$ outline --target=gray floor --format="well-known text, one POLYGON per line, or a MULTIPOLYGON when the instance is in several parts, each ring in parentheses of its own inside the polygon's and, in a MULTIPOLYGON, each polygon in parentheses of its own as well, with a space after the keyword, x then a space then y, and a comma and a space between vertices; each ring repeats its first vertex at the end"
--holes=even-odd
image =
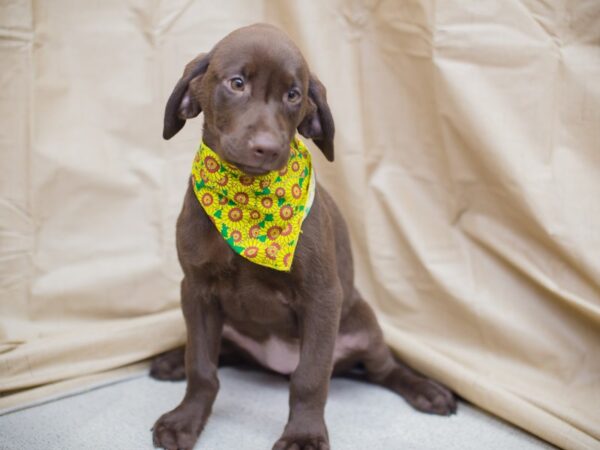
MULTIPOLYGON (((158 382, 140 374, 135 378, 5 415, 0 417, 0 449, 30 450, 69 449, 118 450, 153 449, 150 429, 158 416, 178 403, 184 393, 185 383, 158 382)), ((336 450, 454 449, 458 450, 473 449, 549 449, 553 447, 465 403, 460 403, 457 415, 447 418, 417 413, 396 395, 378 387, 343 379, 333 379, 326 414, 332 448, 336 450)), ((226 368, 220 370, 221 389, 208 424, 195 449, 217 450, 222 449, 249 450, 269 449, 280 434, 287 418, 288 384, 286 380, 264 373, 226 368)))

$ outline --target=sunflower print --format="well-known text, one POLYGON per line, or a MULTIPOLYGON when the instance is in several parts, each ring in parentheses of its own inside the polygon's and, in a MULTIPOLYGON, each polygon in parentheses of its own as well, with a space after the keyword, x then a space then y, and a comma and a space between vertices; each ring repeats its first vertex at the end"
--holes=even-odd
POLYGON ((235 252, 250 261, 280 271, 289 271, 293 263, 293 258, 303 222, 309 212, 314 196, 315 182, 310 153, 300 139, 295 138, 290 145, 290 157, 286 166, 280 170, 259 176, 249 176, 223 160, 202 142, 195 156, 192 168, 192 180, 196 197, 222 237, 235 252))

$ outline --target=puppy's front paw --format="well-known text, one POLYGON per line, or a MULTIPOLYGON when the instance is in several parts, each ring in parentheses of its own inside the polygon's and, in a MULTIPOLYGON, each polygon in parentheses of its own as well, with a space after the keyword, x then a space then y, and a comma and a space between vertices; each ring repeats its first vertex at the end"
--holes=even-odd
POLYGON ((158 419, 153 428, 153 442, 155 447, 162 448, 169 450, 192 450, 204 425, 202 418, 192 413, 189 408, 178 408, 165 414, 158 419))
POLYGON ((297 434, 299 435, 288 437, 284 435, 275 443, 272 450, 331 450, 328 441, 327 436, 323 435, 297 434))
POLYGON ((432 414, 445 415, 450 415, 455 413, 457 408, 456 399, 451 391, 433 380, 423 378, 414 383, 411 390, 402 393, 405 399, 416 409, 420 411, 432 414))

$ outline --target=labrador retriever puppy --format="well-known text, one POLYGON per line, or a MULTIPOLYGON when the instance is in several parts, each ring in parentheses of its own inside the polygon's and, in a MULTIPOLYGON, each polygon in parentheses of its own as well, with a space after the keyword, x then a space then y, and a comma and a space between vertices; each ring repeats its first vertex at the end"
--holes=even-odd
MULTIPOLYGON (((194 181, 191 177, 177 224, 177 249, 184 276, 181 286, 181 301, 187 332, 186 350, 176 350, 160 356, 152 363, 152 376, 162 379, 187 379, 186 393, 179 406, 159 418, 153 428, 154 446, 170 449, 192 449, 206 423, 219 388, 217 366, 240 361, 250 362, 290 377, 289 417, 283 433, 273 446, 275 450, 324 450, 330 448, 324 413, 330 377, 354 371, 367 381, 381 385, 399 394, 418 411, 449 416, 456 410, 455 398, 449 390, 396 360, 385 343, 374 313, 354 286, 352 255, 346 225, 334 201, 320 184, 316 184, 312 206, 303 223, 290 270, 278 270, 255 263, 232 250, 204 209, 194 190, 194 181)), ((330 162, 334 157, 334 123, 323 85, 309 69, 298 48, 282 31, 270 25, 258 24, 236 30, 222 40, 207 54, 201 54, 186 66, 166 105, 163 137, 170 140, 184 125, 186 120, 204 112, 203 141, 224 163, 253 178, 286 168, 296 133, 312 140, 330 162)))

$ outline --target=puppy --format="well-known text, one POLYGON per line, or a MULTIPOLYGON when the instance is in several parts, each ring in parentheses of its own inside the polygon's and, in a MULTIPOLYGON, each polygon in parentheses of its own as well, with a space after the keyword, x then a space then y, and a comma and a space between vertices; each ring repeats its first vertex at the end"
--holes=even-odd
POLYGON ((322 186, 315 182, 309 155, 296 133, 313 140, 329 161, 334 159, 334 123, 323 84, 311 73, 297 46, 282 32, 273 26, 259 24, 235 30, 218 43, 208 54, 202 54, 189 63, 166 104, 163 138, 170 139, 183 127, 186 121, 204 111, 203 144, 198 151, 177 225, 177 249, 184 276, 181 286, 181 302, 187 330, 184 370, 182 349, 168 353, 153 361, 152 376, 164 379, 188 378, 185 396, 178 407, 160 417, 153 428, 154 445, 168 449, 192 449, 207 420, 219 387, 217 365, 245 361, 290 376, 289 416, 284 431, 272 449, 330 449, 324 413, 330 377, 360 368, 362 378, 395 391, 419 411, 444 415, 452 414, 457 406, 451 391, 395 360, 384 340, 374 314, 354 286, 352 257, 347 228, 335 203, 322 186))

